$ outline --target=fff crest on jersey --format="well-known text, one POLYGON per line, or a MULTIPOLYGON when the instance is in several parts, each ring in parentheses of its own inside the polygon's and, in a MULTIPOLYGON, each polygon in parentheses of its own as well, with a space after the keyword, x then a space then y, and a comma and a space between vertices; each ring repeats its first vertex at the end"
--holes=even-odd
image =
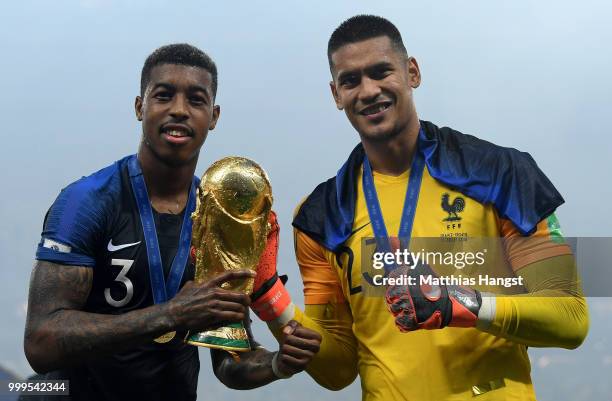
POLYGON ((462 213, 465 208, 465 198, 458 196, 450 203, 450 195, 447 193, 442 194, 441 203, 442 210, 448 213, 448 216, 441 221, 446 222, 460 221, 461 217, 457 214, 462 213))

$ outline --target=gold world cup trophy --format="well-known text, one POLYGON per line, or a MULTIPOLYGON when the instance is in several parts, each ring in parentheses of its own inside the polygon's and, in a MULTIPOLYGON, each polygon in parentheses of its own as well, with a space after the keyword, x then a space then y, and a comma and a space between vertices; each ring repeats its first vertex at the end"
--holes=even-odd
MULTIPOLYGON (((196 209, 192 216, 193 224, 192 245, 195 249, 195 282, 203 283, 228 270, 245 269, 255 270, 265 246, 269 229, 268 220, 273 200, 269 180, 264 170, 254 161, 240 157, 226 157, 212 164, 203 175, 197 193, 196 209)), ((233 351, 248 351, 250 347, 246 330, 242 323, 229 323, 225 326, 217 329, 199 333, 190 333, 185 341, 190 344, 233 351)), ((222 288, 251 294, 253 290, 254 278, 223 283, 222 288)))

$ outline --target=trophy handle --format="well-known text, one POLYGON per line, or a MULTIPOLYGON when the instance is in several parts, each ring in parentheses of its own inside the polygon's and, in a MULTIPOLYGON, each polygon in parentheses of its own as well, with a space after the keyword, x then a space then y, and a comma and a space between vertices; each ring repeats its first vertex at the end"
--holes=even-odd
POLYGON ((237 323, 231 323, 217 329, 198 333, 188 333, 185 342, 192 345, 216 349, 222 349, 228 351, 245 352, 251 350, 247 332, 242 322, 237 323))

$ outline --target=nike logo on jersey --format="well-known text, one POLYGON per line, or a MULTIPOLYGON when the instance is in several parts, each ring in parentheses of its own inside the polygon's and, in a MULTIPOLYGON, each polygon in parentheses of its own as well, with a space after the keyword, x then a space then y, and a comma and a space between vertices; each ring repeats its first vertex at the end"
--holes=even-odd
POLYGON ((113 252, 130 247, 140 244, 141 241, 136 242, 134 243, 130 243, 117 245, 113 245, 112 240, 112 239, 108 242, 107 248, 109 252, 113 252))

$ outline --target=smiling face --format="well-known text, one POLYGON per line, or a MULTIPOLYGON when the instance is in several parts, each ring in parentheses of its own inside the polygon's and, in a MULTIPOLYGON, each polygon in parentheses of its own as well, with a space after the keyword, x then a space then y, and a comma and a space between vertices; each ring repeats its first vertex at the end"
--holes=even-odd
POLYGON ((349 120, 364 141, 385 141, 409 130, 411 126, 418 122, 412 95, 412 90, 420 85, 420 72, 416 61, 394 47, 390 39, 386 35, 343 45, 331 54, 331 59, 333 80, 330 85, 338 109, 344 110, 349 120))
POLYGON ((206 138, 209 130, 214 129, 220 113, 220 107, 214 104, 214 96, 212 90, 212 77, 209 71, 199 67, 171 64, 162 64, 152 68, 149 81, 142 97, 138 96, 135 104, 137 119, 142 121, 143 139, 143 150, 149 151, 158 159, 169 165, 182 165, 196 160, 200 149, 206 138))

